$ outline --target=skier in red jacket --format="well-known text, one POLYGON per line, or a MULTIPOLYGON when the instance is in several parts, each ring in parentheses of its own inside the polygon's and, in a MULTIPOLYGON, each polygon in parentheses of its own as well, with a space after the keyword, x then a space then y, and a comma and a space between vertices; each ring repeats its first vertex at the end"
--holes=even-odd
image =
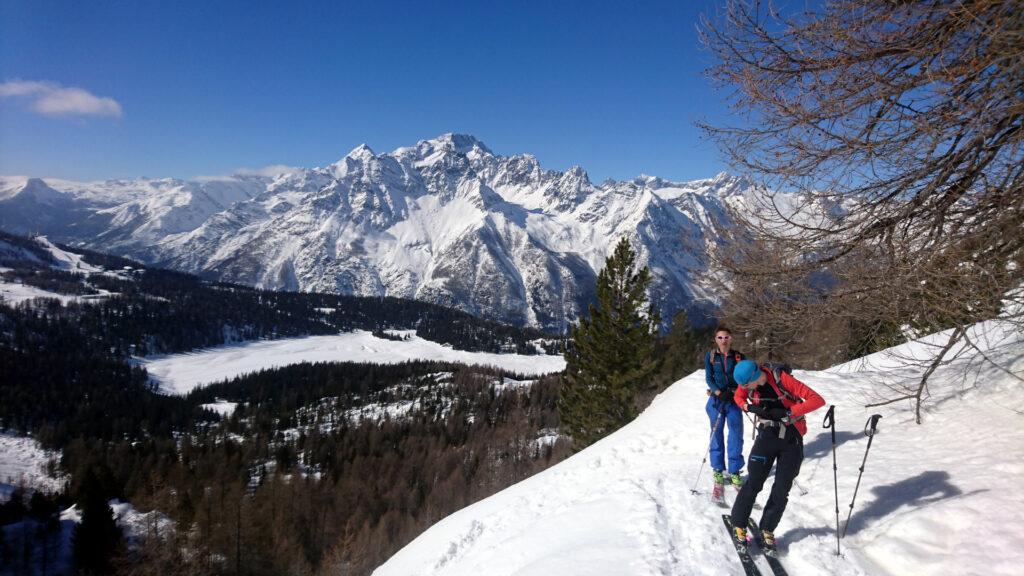
POLYGON ((748 478, 736 498, 731 514, 737 543, 746 546, 746 528, 752 507, 773 466, 777 463, 774 482, 759 524, 763 534, 763 546, 767 554, 775 554, 775 541, 774 532, 785 510, 792 484, 800 469, 803 458, 803 436, 808 431, 804 415, 823 406, 825 402, 819 394, 786 372, 770 370, 748 359, 738 363, 732 374, 738 386, 733 399, 746 412, 757 415, 758 433, 748 460, 748 478))

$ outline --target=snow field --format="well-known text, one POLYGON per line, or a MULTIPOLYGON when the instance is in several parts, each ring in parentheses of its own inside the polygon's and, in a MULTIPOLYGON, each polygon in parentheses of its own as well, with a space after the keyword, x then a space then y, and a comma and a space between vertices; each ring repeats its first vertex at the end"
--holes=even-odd
MULTIPOLYGON (((803 466, 790 495, 789 505, 777 532, 788 571, 795 575, 1017 575, 1024 560, 1024 526, 1006 520, 1024 515, 1024 497, 1018 487, 1024 479, 1024 418, 1004 396, 1020 397, 1017 377, 986 364, 975 350, 968 350, 933 374, 929 407, 920 426, 905 403, 865 409, 879 386, 920 374, 922 366, 907 366, 906 357, 923 355, 930 343, 943 341, 941 334, 826 371, 797 371, 795 375, 836 406, 836 423, 840 528, 844 524, 867 442, 862 429, 871 413, 882 415, 865 469, 841 557, 835 556, 835 509, 830 432, 821 426, 827 407, 809 414, 803 466)), ((446 575, 540 576, 545 575, 714 575, 743 573, 719 516, 726 511, 709 502, 710 472, 706 465, 698 481, 699 496, 690 493, 707 446, 709 431, 703 370, 672 385, 633 423, 567 460, 437 523, 375 571, 375 576, 446 575)), ((983 352, 1019 376, 1024 370, 1024 338, 1009 326, 990 321, 976 326, 972 333, 983 352)), ((749 422, 745 430, 745 456, 751 447, 749 422)), ((757 500, 763 505, 771 486, 771 478, 757 500)), ((735 495, 729 488, 727 498, 731 505, 735 495)), ((762 573, 771 573, 760 558, 762 573)))
POLYGON ((36 237, 36 242, 49 251, 56 261, 56 268, 69 272, 81 274, 102 273, 104 269, 86 263, 81 255, 65 251, 55 245, 44 236, 36 237))
POLYGON ((19 486, 46 492, 59 492, 62 486, 62 480, 48 475, 45 470, 48 460, 60 458, 60 452, 44 450, 34 438, 14 435, 6 432, 0 432, 0 502, 6 501, 12 491, 19 486))
POLYGON ((562 356, 503 354, 461 351, 413 336, 409 341, 394 341, 375 337, 370 332, 358 331, 336 335, 260 341, 218 347, 197 352, 145 358, 138 361, 166 394, 185 394, 198 387, 260 370, 304 362, 360 362, 390 364, 416 360, 427 360, 457 362, 466 364, 494 366, 520 374, 535 375, 558 372, 564 369, 565 362, 562 356))
POLYGON ((57 293, 48 291, 32 286, 16 282, 8 282, 0 281, 0 302, 13 306, 25 301, 37 298, 52 298, 60 300, 63 305, 69 302, 76 302, 85 301, 84 297, 57 293))
POLYGON ((237 407, 237 403, 218 398, 215 402, 211 403, 202 404, 201 407, 217 413, 222 417, 229 417, 233 414, 237 407))
MULTIPOLYGON (((72 295, 62 294, 45 290, 19 282, 9 282, 0 280, 0 302, 13 306, 25 301, 40 298, 51 298, 59 300, 63 306, 71 302, 85 303, 98 301, 115 295, 105 290, 100 290, 98 294, 88 295, 72 295)), ((120 278, 124 277, 114 272, 107 272, 100 268, 86 263, 80 255, 62 250, 44 237, 40 236, 34 240, 50 252, 56 262, 54 268, 65 271, 86 276, 93 274, 105 274, 120 278)), ((8 271, 8 268, 0 268, 0 271, 8 271)))

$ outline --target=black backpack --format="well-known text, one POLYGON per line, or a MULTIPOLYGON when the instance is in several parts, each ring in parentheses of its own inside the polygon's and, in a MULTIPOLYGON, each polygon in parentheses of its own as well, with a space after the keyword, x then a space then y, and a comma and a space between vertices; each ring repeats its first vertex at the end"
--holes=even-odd
POLYGON ((783 362, 768 362, 761 365, 770 370, 775 380, 776 386, 781 393, 786 396, 787 399, 793 402, 800 402, 801 400, 792 394, 782 385, 781 378, 782 374, 784 373, 792 375, 792 368, 790 364, 783 362))

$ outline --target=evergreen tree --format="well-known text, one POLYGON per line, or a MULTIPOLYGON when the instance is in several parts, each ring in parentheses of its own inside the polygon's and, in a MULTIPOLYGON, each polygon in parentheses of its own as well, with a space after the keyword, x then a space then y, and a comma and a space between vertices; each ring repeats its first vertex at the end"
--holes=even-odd
POLYGON ((80 503, 82 510, 81 523, 75 528, 73 544, 75 562, 79 573, 89 575, 111 574, 111 559, 120 547, 122 538, 121 530, 116 524, 105 494, 94 472, 90 468, 83 483, 84 498, 80 503))
POLYGON ((607 435, 632 420, 636 414, 634 399, 639 392, 649 386, 656 367, 654 356, 655 339, 660 317, 654 305, 646 305, 651 276, 648 268, 637 270, 636 254, 627 239, 622 238, 597 278, 597 304, 589 306, 589 317, 584 317, 571 329, 571 342, 566 355, 567 365, 558 405, 563 428, 573 439, 574 447, 580 449, 607 435))
POLYGON ((654 386, 650 392, 651 396, 663 390, 676 381, 703 366, 703 353, 708 349, 712 334, 710 327, 695 329, 690 323, 686 311, 680 311, 674 318, 669 332, 659 343, 656 353, 659 363, 659 370, 654 379, 654 386))

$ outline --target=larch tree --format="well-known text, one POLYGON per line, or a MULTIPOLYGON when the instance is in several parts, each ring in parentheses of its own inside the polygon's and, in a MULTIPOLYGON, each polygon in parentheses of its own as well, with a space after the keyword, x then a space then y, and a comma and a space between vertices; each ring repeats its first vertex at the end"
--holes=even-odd
POLYGON ((730 103, 738 114, 735 125, 702 124, 735 168, 759 183, 754 209, 735 213, 737 241, 711 258, 726 278, 743 279, 731 296, 752 317, 772 317, 772 331, 786 339, 815 318, 843 319, 850 329, 851 352, 861 353, 890 344, 904 334, 950 330, 917 379, 881 392, 872 404, 911 400, 919 420, 930 374, 958 350, 971 346, 969 325, 998 316, 1020 327, 1024 311, 1024 42, 1024 13, 1018 0, 883 2, 875 0, 832 0, 786 12, 769 3, 729 0, 720 13, 703 20, 702 39, 716 60, 708 75, 731 91, 730 103), (817 281, 810 289, 794 288, 793 277, 817 281), (772 299, 773 287, 786 287, 785 298, 772 299), (771 259, 755 255, 769 245, 771 259))

